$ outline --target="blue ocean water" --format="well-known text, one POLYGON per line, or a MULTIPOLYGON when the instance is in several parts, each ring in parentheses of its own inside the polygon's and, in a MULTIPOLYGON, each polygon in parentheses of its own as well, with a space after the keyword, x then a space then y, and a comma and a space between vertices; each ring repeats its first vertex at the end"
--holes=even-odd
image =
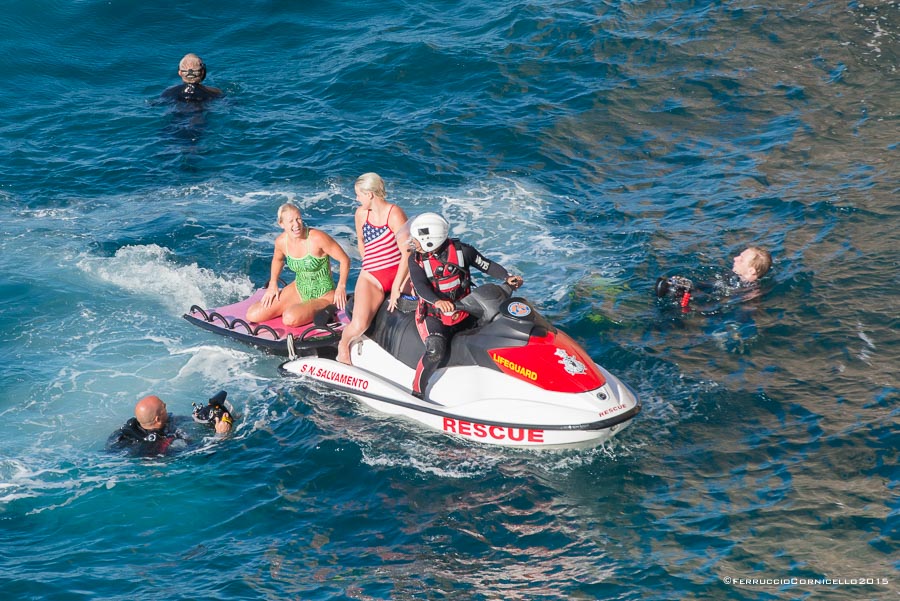
POLYGON ((574 1, 346 2, 155 2, 30 0, 4 2, 0 94, 0 265, 0 585, 8 599, 758 599, 895 599, 898 595, 898 315, 898 145, 900 5, 896 2, 574 1), (640 393, 645 411, 609 446, 589 451, 521 452, 461 443, 372 412, 339 395, 300 386, 277 376, 279 359, 201 331, 180 318, 190 305, 215 306, 240 299, 267 278, 277 205, 293 199, 311 223, 332 233, 355 259, 353 180, 365 171, 378 171, 407 213, 440 210, 458 234, 527 279, 524 293, 603 364, 640 393), (234 436, 168 460, 140 461, 103 453, 106 436, 130 416, 135 400, 153 391, 181 413, 224 388, 242 416, 234 436), (728 297, 710 309, 683 314, 654 300, 657 275, 714 276, 748 243, 770 248, 776 263, 757 298, 728 297), (202 55, 225 98, 199 111, 158 102, 186 51, 202 55))

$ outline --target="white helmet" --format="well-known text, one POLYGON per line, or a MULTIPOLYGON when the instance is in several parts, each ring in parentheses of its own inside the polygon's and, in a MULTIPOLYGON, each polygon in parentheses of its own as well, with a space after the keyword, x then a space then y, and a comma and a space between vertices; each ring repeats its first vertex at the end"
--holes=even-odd
POLYGON ((441 247, 448 238, 449 228, 448 222, 441 216, 435 213, 424 213, 414 218, 410 225, 410 236, 420 243, 423 252, 432 252, 441 247))

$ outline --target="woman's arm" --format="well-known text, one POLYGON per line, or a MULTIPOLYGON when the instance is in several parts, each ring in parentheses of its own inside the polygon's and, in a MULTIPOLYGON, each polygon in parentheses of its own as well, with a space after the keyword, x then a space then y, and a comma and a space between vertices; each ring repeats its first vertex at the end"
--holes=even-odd
POLYGON ((393 311, 396 307, 403 289, 406 285, 409 279, 409 266, 408 262, 410 254, 408 239, 401 239, 403 236, 398 234, 406 223, 408 219, 403 210, 398 206, 394 204, 394 209, 390 212, 388 224, 393 232, 395 232, 395 238, 401 253, 401 260, 390 293, 390 298, 388 310, 393 311))
POLYGON ((319 235, 319 247, 326 255, 339 262, 339 278, 336 286, 334 299, 336 304, 339 309, 344 309, 346 305, 346 289, 350 268, 350 258, 339 243, 326 233, 319 230, 315 230, 319 235))
POLYGON ((267 290, 260 302, 265 307, 269 307, 278 298, 280 291, 278 285, 279 278, 283 269, 285 261, 285 255, 281 248, 284 243, 283 239, 287 234, 280 234, 275 241, 270 270, 270 278, 267 286, 267 290))
POLYGON ((364 208, 358 208, 355 214, 355 226, 357 238, 358 251, 361 259, 363 259, 365 255, 365 248, 363 235, 362 231, 367 212, 364 208))

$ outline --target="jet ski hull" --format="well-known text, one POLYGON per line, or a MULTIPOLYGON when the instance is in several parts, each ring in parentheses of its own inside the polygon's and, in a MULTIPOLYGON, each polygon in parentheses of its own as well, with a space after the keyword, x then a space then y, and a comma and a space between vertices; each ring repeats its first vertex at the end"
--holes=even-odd
MULTIPOLYGON (((487 372, 479 366, 462 366, 439 370, 426 400, 413 396, 410 389, 367 369, 309 355, 285 362, 279 367, 283 375, 300 377, 349 394, 368 406, 383 413, 405 417, 436 431, 458 438, 499 446, 539 448, 574 448, 600 445, 625 428, 641 408, 635 393, 612 375, 600 368, 607 381, 599 389, 577 393, 558 393, 536 390, 532 384, 512 380, 501 372, 487 372)), ((353 347, 354 355, 370 354, 368 364, 385 367, 393 359, 371 340, 364 338, 353 347)), ((394 365, 390 367, 392 375, 401 374, 411 382, 414 371, 408 367, 394 365)))

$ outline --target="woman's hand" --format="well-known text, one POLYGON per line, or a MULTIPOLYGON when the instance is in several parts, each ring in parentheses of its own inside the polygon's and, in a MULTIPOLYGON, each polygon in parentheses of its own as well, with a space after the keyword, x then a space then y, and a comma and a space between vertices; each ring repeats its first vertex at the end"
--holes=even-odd
POLYGON ((395 310, 401 295, 400 287, 396 286, 392 286, 392 287, 389 299, 388 311, 391 312, 395 310))
POLYGON ((347 298, 346 289, 345 285, 340 284, 335 288, 334 295, 334 303, 339 310, 344 310, 346 306, 347 298))
POLYGON ((279 297, 280 291, 276 283, 273 287, 270 285, 260 301, 263 307, 269 308, 279 297))

